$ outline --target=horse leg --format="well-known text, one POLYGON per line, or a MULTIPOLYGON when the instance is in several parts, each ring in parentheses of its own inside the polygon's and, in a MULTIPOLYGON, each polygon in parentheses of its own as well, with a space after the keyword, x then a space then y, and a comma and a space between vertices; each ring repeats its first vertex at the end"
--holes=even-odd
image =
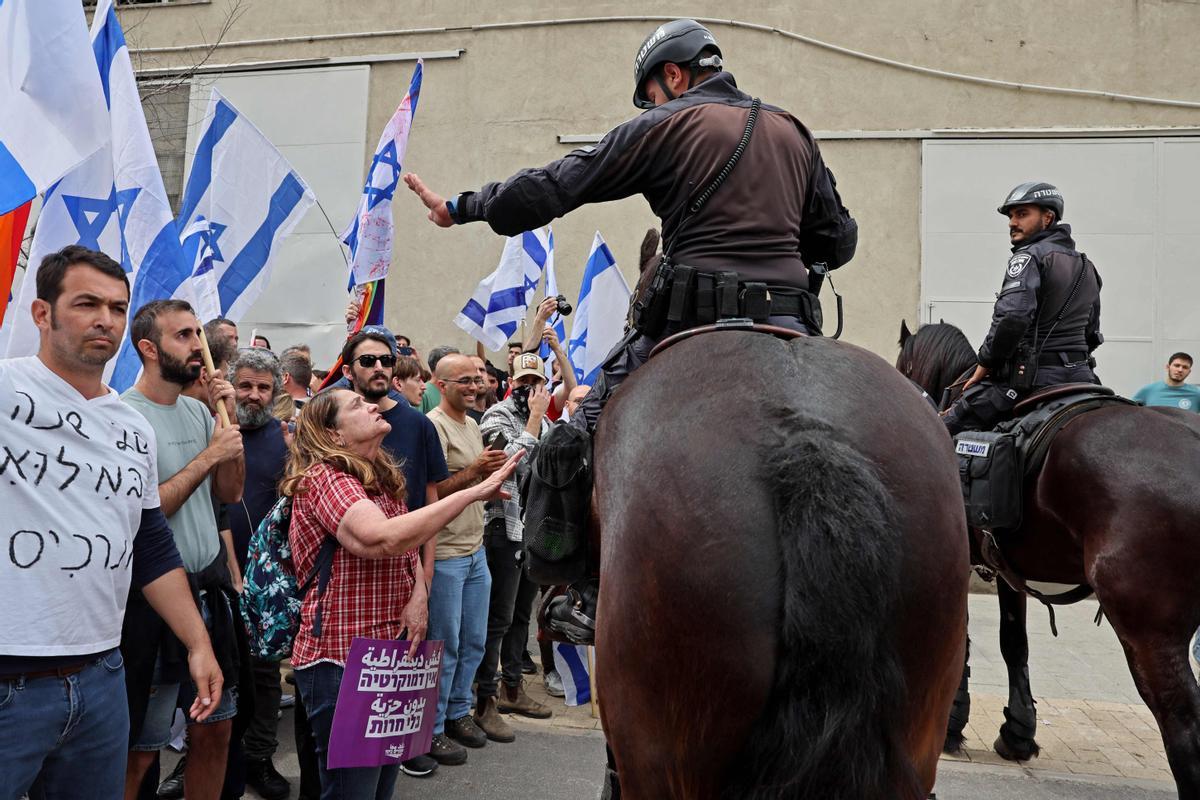
POLYGON ((616 768, 616 762, 611 748, 606 742, 606 759, 605 774, 600 796, 600 800, 621 800, 621 794, 620 785, 616 768))
POLYGON ((969 662, 970 640, 968 635, 965 653, 962 677, 954 699, 950 714, 948 727, 943 752, 950 754, 957 754, 961 752, 965 739, 964 731, 970 717, 970 704, 969 685, 970 669, 969 662))
MULTIPOLYGON (((1200 800, 1200 690, 1191 670, 1187 652, 1192 629, 1186 619, 1173 618, 1174 608, 1155 614, 1144 613, 1149 604, 1145 596, 1114 598, 1097 587, 1097 595, 1122 645, 1137 689, 1158 722, 1169 764, 1176 782, 1180 800, 1200 800)), ((1179 617, 1191 617, 1195 614, 1179 614, 1179 617)))
POLYGON ((1039 755, 1040 749, 1035 740, 1037 720, 1028 673, 1028 642, 1026 622, 1026 595, 1015 590, 1002 580, 997 580, 1001 616, 1000 629, 1000 643, 1009 678, 1009 701, 1004 710, 1005 723, 1001 726, 1000 734, 994 744, 994 750, 1006 760, 1023 761, 1039 755))

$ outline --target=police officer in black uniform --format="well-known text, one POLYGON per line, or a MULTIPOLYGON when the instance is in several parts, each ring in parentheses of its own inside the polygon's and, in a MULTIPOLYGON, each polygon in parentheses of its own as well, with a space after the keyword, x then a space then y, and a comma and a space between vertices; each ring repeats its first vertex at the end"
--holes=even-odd
MULTIPOLYGON (((612 129, 596 146, 579 149, 558 160, 447 200, 429 190, 416 175, 405 175, 406 184, 421 197, 433 222, 443 227, 483 220, 501 235, 515 235, 540 227, 582 205, 642 194, 661 221, 664 245, 663 262, 646 269, 634 297, 631 329, 602 365, 602 373, 570 419, 574 429, 556 426, 539 447, 538 473, 558 463, 566 476, 587 462, 588 438, 608 397, 666 335, 730 318, 744 318, 819 335, 822 321, 817 293, 825 273, 850 261, 857 246, 857 225, 842 204, 833 179, 808 128, 784 110, 764 104, 738 89, 732 74, 722 71, 722 52, 711 32, 694 20, 680 19, 660 26, 646 38, 636 55, 634 104, 646 112, 612 129)), ((573 496, 549 480, 531 487, 525 498, 526 549, 536 555, 531 532, 543 524, 585 535, 588 491, 573 496)), ((549 608, 550 626, 581 643, 592 637, 598 582, 593 579, 573 584, 568 599, 549 608)))
POLYGON ((945 414, 944 421, 952 435, 965 430, 989 430, 1012 415, 1015 404, 1035 389, 1062 383, 1098 383, 1091 354, 1104 340, 1099 330, 1101 279, 1092 261, 1076 249, 1069 225, 1063 223, 1064 200, 1060 191, 1048 182, 1025 182, 1014 188, 997 211, 1008 218, 1013 254, 1007 263, 1001 289, 995 304, 991 327, 979 351, 977 367, 959 401, 945 414))
POLYGON ((404 178, 429 209, 429 218, 442 227, 482 220, 502 235, 514 235, 537 228, 585 203, 603 202, 642 193, 661 220, 668 265, 647 270, 636 297, 633 330, 609 356, 599 378, 571 421, 592 431, 605 400, 664 336, 724 318, 743 317, 819 335, 822 317, 816 294, 825 271, 842 266, 854 256, 858 227, 842 203, 809 129, 784 110, 752 100, 722 68, 722 52, 711 32, 694 20, 682 19, 662 25, 647 37, 636 55, 634 105, 647 111, 610 131, 596 146, 577 150, 541 168, 523 170, 502 183, 491 183, 447 200, 429 190, 415 174, 404 178), (753 119, 750 142, 740 146, 753 119), (731 169, 726 169, 735 151, 740 154, 731 169))

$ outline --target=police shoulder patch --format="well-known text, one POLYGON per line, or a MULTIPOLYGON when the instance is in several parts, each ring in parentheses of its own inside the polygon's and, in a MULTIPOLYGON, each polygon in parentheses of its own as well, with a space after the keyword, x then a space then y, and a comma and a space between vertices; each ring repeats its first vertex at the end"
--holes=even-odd
POLYGON ((1008 262, 1007 275, 1013 278, 1020 276, 1028 264, 1032 259, 1031 255, 1027 253, 1019 253, 1013 255, 1008 262))

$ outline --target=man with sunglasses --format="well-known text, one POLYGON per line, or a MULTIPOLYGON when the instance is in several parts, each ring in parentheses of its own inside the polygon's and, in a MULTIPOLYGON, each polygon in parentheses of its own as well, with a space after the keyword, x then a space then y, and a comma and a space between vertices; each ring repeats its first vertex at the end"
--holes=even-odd
MULTIPOLYGON (((410 512, 438 499, 438 483, 450 477, 439 438, 433 423, 406 401, 398 402, 392 395, 391 377, 397 358, 395 338, 378 326, 371 326, 348 338, 342 350, 343 374, 350 384, 350 388, 369 402, 377 405, 383 419, 389 423, 391 430, 383 440, 382 446, 400 465, 405 477, 407 489, 406 506, 410 512)), ((420 756, 401 764, 404 774, 420 776, 431 774, 438 763, 427 756, 420 756)), ((432 540, 421 549, 426 581, 433 579, 435 544, 432 540)))

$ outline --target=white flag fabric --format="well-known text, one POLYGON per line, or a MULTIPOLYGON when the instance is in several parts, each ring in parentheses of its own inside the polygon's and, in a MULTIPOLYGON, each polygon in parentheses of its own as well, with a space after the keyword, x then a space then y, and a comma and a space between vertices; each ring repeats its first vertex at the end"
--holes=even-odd
POLYGON ((272 262, 281 244, 315 203, 315 197, 309 186, 265 135, 214 88, 180 206, 178 224, 184 255, 190 270, 172 294, 192 303, 203 322, 220 315, 238 322, 269 284, 272 262))
POLYGON ((0 0, 0 215, 6 214, 39 194, 110 141, 111 134, 105 101, 108 91, 107 75, 102 85, 81 4, 76 0, 0 0))
MULTIPOLYGON (((556 275, 554 257, 554 242, 552 229, 549 234, 549 253, 545 269, 545 278, 544 283, 545 291, 544 296, 548 298, 556 297, 559 293, 556 275)), ((563 316, 556 312, 546 321, 554 330, 563 346, 567 345, 565 326, 563 316)), ((542 342, 540 346, 539 354, 544 363, 546 376, 549 380, 553 375, 554 354, 546 343, 542 342)))
POLYGON ((581 385, 593 385, 606 357, 623 337, 631 292, 601 234, 597 231, 585 268, 574 316, 571 338, 567 351, 581 385))
POLYGON ((587 646, 557 642, 553 644, 554 666, 562 682, 565 694, 563 703, 570 707, 584 705, 590 703, 591 697, 587 650, 587 646))
POLYGON ((418 59, 408 91, 383 131, 367 174, 362 196, 354 219, 340 238, 350 249, 350 287, 386 278, 392 259, 394 230, 392 202, 401 177, 401 166, 405 158, 408 140, 419 97, 423 73, 423 60, 418 59))
MULTIPOLYGON (((92 24, 93 68, 99 67, 108 109, 105 134, 110 141, 46 192, 32 245, 28 272, 21 286, 20 299, 7 315, 4 326, 10 333, 5 348, 8 358, 36 354, 40 340, 29 309, 36 296, 36 270, 44 256, 74 243, 104 252, 123 264, 132 285, 131 316, 146 301, 170 296, 170 292, 160 292, 150 278, 156 274, 185 268, 177 232, 145 120, 125 40, 110 0, 101 0, 92 24)), ((134 370, 118 380, 113 362, 109 364, 110 384, 120 392, 133 383, 138 371, 137 354, 132 354, 134 370)))
POLYGON ((500 350, 516 331, 520 321, 524 319, 551 250, 551 235, 548 230, 539 229, 508 238, 498 266, 493 272, 482 280, 462 311, 455 318, 454 323, 492 351, 500 350))

